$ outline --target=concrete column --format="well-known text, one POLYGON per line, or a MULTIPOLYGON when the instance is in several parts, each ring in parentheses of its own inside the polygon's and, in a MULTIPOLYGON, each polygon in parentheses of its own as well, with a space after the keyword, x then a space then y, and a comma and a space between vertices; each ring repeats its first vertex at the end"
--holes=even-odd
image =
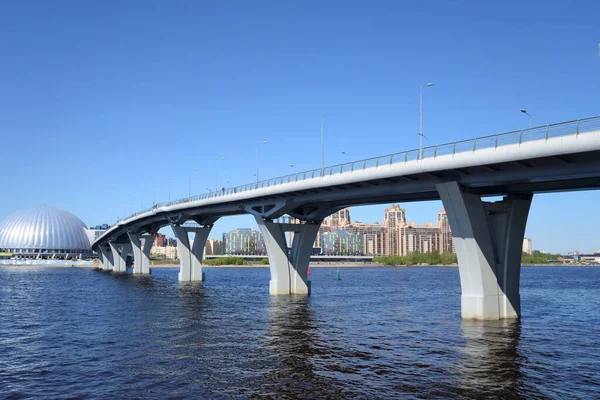
POLYGON ((462 292, 461 303, 462 317, 466 319, 493 320, 516 318, 520 316, 520 275, 522 244, 529 210, 533 194, 509 195, 499 202, 485 202, 477 195, 465 193, 456 181, 438 184, 437 188, 446 211, 456 248, 462 292))
POLYGON ((177 246, 180 263, 179 281, 204 281, 204 276, 201 263, 206 242, 213 225, 207 225, 203 227, 195 228, 189 228, 174 224, 170 224, 177 240, 177 246), (195 232, 193 246, 190 245, 188 233, 195 232))
POLYGON ((137 234, 127 232, 130 239, 134 257, 134 263, 133 274, 150 274, 150 251, 154 241, 155 235, 147 235, 141 236, 137 234))
POLYGON ((270 295, 293 294, 310 295, 310 283, 307 276, 308 268, 313 245, 321 222, 313 223, 297 224, 277 223, 266 220, 259 216, 254 216, 261 231, 268 255, 271 275, 270 290, 270 295), (294 236, 291 250, 288 255, 287 241, 285 236, 286 232, 294 232, 294 236))
POLYGON ((126 273, 126 263, 127 255, 129 251, 131 245, 127 243, 126 244, 109 242, 110 247, 113 258, 113 272, 126 273), (121 252, 117 251, 120 246, 121 248, 121 252))
POLYGON ((99 245, 99 254, 102 254, 103 264, 103 270, 107 270, 110 271, 114 270, 114 263, 111 249, 108 248, 103 245, 99 245))
POLYGON ((98 255, 99 264, 98 269, 103 270, 105 269, 104 261, 102 252, 101 252, 99 248, 97 253, 98 255))

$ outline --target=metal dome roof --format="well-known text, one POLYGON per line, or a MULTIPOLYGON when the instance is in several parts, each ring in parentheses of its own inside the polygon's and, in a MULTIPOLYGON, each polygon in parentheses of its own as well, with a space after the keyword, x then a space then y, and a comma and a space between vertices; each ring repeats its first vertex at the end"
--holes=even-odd
POLYGON ((46 205, 35 208, 16 212, 5 218, 0 225, 0 248, 11 249, 56 249, 75 250, 92 249, 84 229, 86 225, 76 216, 64 210, 46 205))

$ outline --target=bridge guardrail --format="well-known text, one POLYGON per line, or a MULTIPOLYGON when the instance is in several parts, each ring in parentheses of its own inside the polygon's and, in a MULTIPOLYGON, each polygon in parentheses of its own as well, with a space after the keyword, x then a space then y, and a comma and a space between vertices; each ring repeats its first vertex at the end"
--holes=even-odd
POLYGON ((291 174, 225 189, 220 191, 214 191, 167 202, 157 203, 153 207, 142 210, 127 216, 124 221, 157 208, 213 198, 294 182, 352 172, 365 169, 414 161, 442 156, 493 148, 533 141, 544 140, 557 137, 573 135, 591 131, 600 130, 600 116, 581 119, 546 125, 459 141, 446 143, 423 148, 421 157, 419 157, 420 150, 416 149, 359 160, 291 174))

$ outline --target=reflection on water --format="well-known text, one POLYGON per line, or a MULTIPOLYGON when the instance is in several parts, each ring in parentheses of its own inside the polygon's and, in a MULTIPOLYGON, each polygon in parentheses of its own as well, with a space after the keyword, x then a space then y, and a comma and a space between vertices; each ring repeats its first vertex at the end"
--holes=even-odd
POLYGON ((600 398, 600 367, 595 353, 600 346, 600 318, 593 304, 600 304, 600 269, 577 269, 577 275, 564 268, 523 268, 522 305, 525 315, 521 321, 461 321, 458 271, 453 268, 342 268, 342 280, 335 280, 335 270, 317 267, 312 272, 313 296, 268 296, 269 269, 209 269, 205 283, 179 283, 176 270, 160 270, 149 276, 117 275, 79 268, 28 268, 0 267, 0 398, 282 398, 573 398, 600 398))
POLYGON ((522 383, 521 365, 524 361, 518 350, 521 331, 521 322, 517 320, 489 321, 480 321, 462 320, 462 330, 466 345, 461 350, 462 354, 461 361, 456 367, 456 374, 459 380, 459 387, 462 394, 469 396, 491 396, 504 398, 519 393, 519 387, 522 383))

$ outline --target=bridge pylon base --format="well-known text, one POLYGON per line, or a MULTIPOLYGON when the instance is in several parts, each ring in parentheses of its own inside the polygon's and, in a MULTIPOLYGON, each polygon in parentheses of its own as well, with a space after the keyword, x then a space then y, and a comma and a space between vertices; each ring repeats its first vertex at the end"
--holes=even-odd
POLYGON ((270 295, 310 295, 311 283, 308 279, 308 268, 313 244, 320 226, 320 221, 298 224, 278 223, 263 219, 261 216, 254 216, 261 231, 268 255, 271 275, 270 286, 270 295), (289 254, 286 237, 286 232, 294 232, 291 249, 289 254))
POLYGON ((128 243, 120 243, 108 242, 111 250, 113 263, 113 272, 124 273, 126 272, 126 262, 129 251, 131 245, 128 243), (121 252, 117 249, 121 246, 121 252))
POLYGON ((103 245, 101 245, 98 252, 100 263, 100 269, 103 270, 108 271, 112 271, 113 269, 113 260, 111 250, 107 248, 103 245))
POLYGON ((521 315, 519 294, 522 245, 527 219, 533 194, 510 195, 498 202, 484 202, 479 195, 467 193, 457 182, 447 182, 436 185, 447 214, 457 254, 462 292, 461 303, 461 311, 463 319, 492 320, 517 318, 521 315))
POLYGON ((154 241, 155 235, 146 235, 142 236, 129 232, 128 231, 128 236, 131 242, 133 252, 134 260, 133 274, 143 274, 147 275, 150 274, 150 251, 154 241))
POLYGON ((171 227, 177 240, 177 248, 180 261, 180 271, 178 275, 178 280, 182 282, 200 281, 204 281, 204 276, 201 263, 206 242, 213 225, 208 225, 198 228, 191 228, 171 223, 171 227), (192 247, 190 244, 188 233, 193 232, 195 233, 192 247))

